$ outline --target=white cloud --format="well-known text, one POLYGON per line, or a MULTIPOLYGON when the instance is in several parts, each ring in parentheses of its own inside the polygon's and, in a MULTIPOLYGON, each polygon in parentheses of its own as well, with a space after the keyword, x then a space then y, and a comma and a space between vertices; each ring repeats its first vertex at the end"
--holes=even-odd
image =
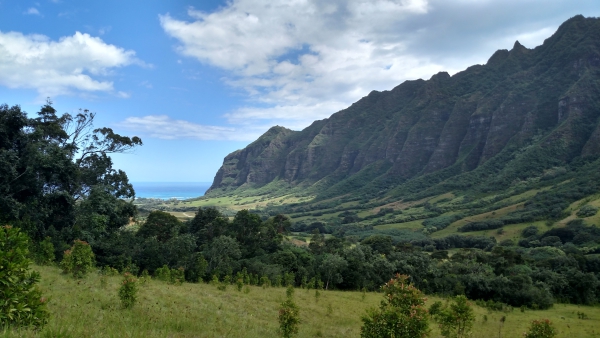
POLYGON ((187 18, 176 18, 168 14, 158 16, 163 30, 177 41, 175 48, 179 54, 227 71, 224 82, 248 93, 248 104, 229 113, 224 116, 230 124, 247 126, 277 124, 300 130, 314 120, 324 118, 348 106, 373 90, 388 90, 407 80, 420 78, 427 79, 441 70, 453 74, 471 65, 484 63, 497 49, 510 48, 517 39, 530 49, 540 44, 555 31, 559 24, 582 8, 595 8, 592 0, 581 0, 586 3, 575 7, 568 0, 558 0, 550 4, 541 0, 519 1, 459 0, 232 0, 210 13, 189 9, 187 18))
POLYGON ((395 29, 396 23, 409 16, 422 15, 428 12, 428 0, 360 0, 355 1, 281 0, 265 2, 256 0, 236 0, 216 12, 206 13, 192 9, 187 12, 193 21, 178 20, 168 14, 160 16, 160 22, 166 33, 178 40, 177 51, 183 55, 195 58, 202 62, 230 71, 230 76, 225 81, 232 86, 247 90, 253 100, 268 108, 245 107, 226 115, 231 123, 260 121, 303 128, 313 120, 326 117, 350 104, 374 89, 388 89, 409 78, 428 77, 443 69, 441 65, 410 55, 395 29))
POLYGON ((37 9, 33 7, 29 8, 26 12, 25 10, 24 14, 32 15, 36 15, 41 16, 41 14, 38 9, 37 9))
POLYGON ((141 117, 129 117, 117 124, 118 127, 152 137, 166 140, 175 139, 223 140, 248 141, 254 140, 269 128, 265 126, 248 128, 237 128, 196 124, 188 121, 172 119, 165 115, 150 115, 141 117))
POLYGON ((115 92, 112 82, 105 79, 113 73, 115 68, 136 64, 144 64, 135 58, 135 52, 106 43, 99 38, 78 32, 72 36, 62 37, 56 42, 43 35, 27 35, 17 32, 0 32, 0 85, 12 88, 26 88, 35 89, 42 98, 48 96, 52 97, 80 92, 107 92, 123 97, 128 95, 121 92, 115 92))

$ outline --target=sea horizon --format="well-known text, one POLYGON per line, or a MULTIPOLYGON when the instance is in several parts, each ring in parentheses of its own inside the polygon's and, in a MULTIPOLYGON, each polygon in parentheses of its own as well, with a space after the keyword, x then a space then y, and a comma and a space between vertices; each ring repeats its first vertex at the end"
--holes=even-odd
POLYGON ((213 182, 131 182, 138 198, 153 198, 166 200, 171 199, 176 199, 181 200, 194 198, 204 196, 205 192, 209 189, 213 182))

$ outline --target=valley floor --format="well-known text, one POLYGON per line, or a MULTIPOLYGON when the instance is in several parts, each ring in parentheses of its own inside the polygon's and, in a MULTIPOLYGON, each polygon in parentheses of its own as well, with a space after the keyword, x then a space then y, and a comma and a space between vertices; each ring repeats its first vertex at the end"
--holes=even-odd
MULTIPOLYGON (((248 293, 238 291, 234 285, 228 287, 226 291, 221 291, 209 284, 187 284, 176 286, 153 280, 140 286, 138 303, 130 310, 121 309, 117 295, 117 290, 122 280, 121 276, 103 277, 94 273, 82 280, 75 280, 63 274, 55 267, 35 266, 42 276, 41 287, 44 296, 50 298, 49 309, 52 314, 48 325, 39 332, 25 331, 10 331, 0 332, 0 337, 276 337, 278 308, 285 298, 285 289, 251 286, 248 293)), ((315 291, 296 289, 294 299, 300 309, 301 321, 298 337, 360 337, 361 317, 367 308, 378 306, 382 296, 378 293, 367 293, 363 296, 361 292, 322 291, 319 300, 315 300, 315 291)), ((595 307, 558 304, 548 310, 532 311, 528 310, 523 313, 518 309, 508 313, 491 311, 474 305, 476 318, 472 337, 497 337, 500 331, 502 337, 521 337, 532 320, 546 318, 551 320, 559 331, 558 337, 600 337, 600 307, 595 307), (578 319, 578 312, 584 312, 589 319, 578 319), (506 315, 504 326, 500 327, 500 319, 506 315)), ((430 321, 431 337, 441 337, 435 323, 430 321)), ((428 306, 439 298, 429 296, 428 306)))

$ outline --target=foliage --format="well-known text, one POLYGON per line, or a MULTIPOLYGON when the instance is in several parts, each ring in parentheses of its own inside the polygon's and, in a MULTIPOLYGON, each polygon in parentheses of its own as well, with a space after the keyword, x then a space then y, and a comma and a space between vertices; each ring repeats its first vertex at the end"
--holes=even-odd
POLYGON ((577 212, 577 216, 582 218, 589 217, 596 215, 598 211, 598 208, 592 205, 588 205, 590 204, 584 206, 577 212))
POLYGON ((49 313, 46 308, 47 299, 43 297, 37 286, 40 279, 39 273, 29 270, 30 261, 28 259, 28 237, 18 229, 3 225, 0 229, 0 300, 0 327, 13 326, 31 326, 39 328, 45 325, 48 319, 49 313))
POLYGON ((3 169, 0 181, 0 209, 4 210, 0 216, 0 221, 16 223, 37 242, 48 236, 52 237, 58 250, 63 251, 56 244, 64 245, 76 238, 82 238, 92 242, 116 230, 129 222, 130 217, 135 216, 135 208, 132 203, 123 200, 134 196, 133 188, 124 172, 114 169, 110 154, 125 152, 143 143, 138 137, 129 138, 116 134, 109 128, 93 128, 95 114, 85 110, 73 116, 69 114, 59 116, 49 100, 41 109, 36 118, 30 118, 17 106, 0 105, 0 165, 3 169))
POLYGON ((541 320, 534 320, 531 325, 528 331, 523 337, 530 338, 551 338, 556 337, 557 333, 551 321, 547 319, 541 320))
POLYGON ((292 286, 289 286, 286 291, 286 300, 282 303, 280 307, 278 316, 279 326, 279 332, 282 337, 287 338, 291 337, 298 333, 298 327, 300 323, 299 312, 298 306, 294 303, 293 296, 294 290, 292 286))
POLYGON ((362 317, 363 325, 361 328, 361 337, 377 338, 392 337, 400 338, 425 337, 429 333, 427 311, 424 307, 425 300, 421 292, 416 288, 408 283, 408 276, 402 275, 397 275, 382 287, 385 300, 381 302, 379 309, 371 309, 367 311, 367 315, 362 317))
POLYGON ((64 273, 71 273, 74 278, 82 278, 90 272, 94 268, 95 262, 95 257, 89 244, 86 242, 79 240, 75 240, 72 247, 64 252, 63 259, 60 264, 64 273))
POLYGON ((36 263, 43 265, 48 265, 52 264, 55 260, 55 249, 50 237, 46 237, 45 239, 38 244, 38 248, 35 255, 36 259, 36 263))
POLYGON ((118 291, 118 295, 121 302, 122 307, 127 309, 132 308, 135 304, 137 300, 137 296, 138 288, 137 286, 138 280, 131 274, 127 272, 123 275, 123 280, 120 287, 118 291))
POLYGON ((461 295, 454 298, 453 303, 448 307, 443 307, 435 317, 440 327, 441 332, 444 337, 452 338, 457 337, 455 338, 469 337, 475 318, 474 312, 466 297, 461 295))

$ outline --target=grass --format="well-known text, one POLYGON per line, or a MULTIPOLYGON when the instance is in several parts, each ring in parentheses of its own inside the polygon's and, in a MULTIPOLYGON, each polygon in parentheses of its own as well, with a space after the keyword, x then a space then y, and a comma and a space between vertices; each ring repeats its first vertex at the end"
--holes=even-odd
POLYGON ((416 221, 412 221, 403 223, 397 223, 380 225, 373 227, 378 230, 395 229, 409 229, 414 230, 423 228, 422 224, 423 220, 414 220, 416 221))
POLYGON ((451 234, 458 233, 457 229, 462 226, 468 223, 478 221, 497 218, 508 214, 518 209, 523 207, 523 203, 513 205, 509 206, 503 208, 488 212, 467 217, 457 221, 451 224, 446 228, 436 232, 435 232, 430 236, 435 238, 444 237, 451 234))
MULTIPOLYGON (((141 286, 138 303, 130 310, 121 309, 116 294, 122 277, 104 277, 92 274, 82 280, 76 280, 61 274, 56 267, 36 267, 42 276, 41 286, 44 296, 50 297, 49 310, 53 313, 48 325, 38 332, 28 331, 0 331, 1 337, 277 337, 277 316, 279 305, 285 298, 285 288, 263 288, 251 286, 248 293, 238 292, 233 285, 221 292, 214 286, 206 284, 186 284, 175 286, 152 280, 141 286), (102 277, 106 283, 102 284, 102 277)), ((361 317, 369 307, 376 307, 382 298, 380 293, 367 292, 363 301, 361 292, 321 291, 321 298, 316 302, 313 291, 296 289, 294 298, 300 309, 301 322, 298 337, 358 337, 360 333, 361 317), (329 305, 333 311, 329 313, 329 305)), ((559 304, 548 310, 520 312, 517 308, 511 313, 492 312, 474 305, 476 320, 472 337, 497 337, 501 316, 507 316, 506 322, 502 329, 502 337, 520 337, 534 319, 548 318, 554 322, 559 332, 558 337, 600 337, 600 308, 559 304), (584 312, 590 319, 582 320, 577 318, 577 312, 584 312)), ((441 337, 435 323, 430 321, 431 337, 441 337)), ((429 297, 428 306, 439 298, 429 297)))

